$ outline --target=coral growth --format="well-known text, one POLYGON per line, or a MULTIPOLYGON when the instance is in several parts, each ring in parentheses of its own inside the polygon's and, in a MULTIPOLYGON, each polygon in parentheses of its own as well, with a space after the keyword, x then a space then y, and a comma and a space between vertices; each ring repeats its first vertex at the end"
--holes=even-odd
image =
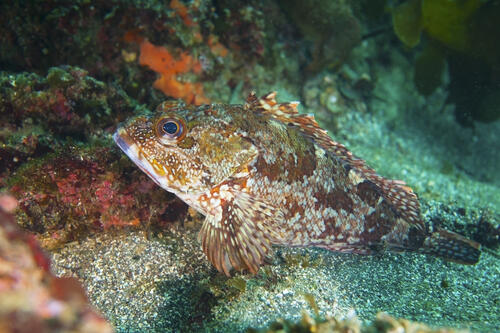
POLYGON ((103 134, 103 129, 116 123, 116 116, 112 114, 111 109, 118 109, 130 114, 135 107, 134 103, 120 90, 113 87, 109 87, 89 76, 86 71, 76 67, 63 66, 51 68, 46 77, 23 73, 0 76, 0 122, 2 126, 0 133, 0 178, 13 171, 24 162, 30 159, 39 157, 49 152, 53 152, 62 146, 64 141, 70 139, 74 141, 88 140, 103 134))
POLYGON ((170 8, 172 8, 182 19, 182 20, 186 26, 190 27, 197 26, 197 23, 193 21, 188 12, 188 8, 181 2, 178 0, 171 0, 170 3, 170 8))
POLYGON ((224 42, 233 52, 237 52, 240 59, 252 62, 266 60, 264 56, 266 49, 265 40, 266 34, 270 33, 269 29, 266 29, 266 15, 273 16, 274 20, 279 20, 279 15, 276 15, 277 11, 276 4, 268 1, 265 5, 265 10, 256 6, 251 6, 244 2, 239 2, 224 0, 216 0, 217 17, 214 21, 214 29, 224 42))
POLYGON ((315 116, 321 124, 330 131, 337 132, 339 129, 338 119, 347 113, 362 113, 367 111, 367 106, 365 102, 365 97, 370 95, 374 85, 373 80, 368 73, 363 73, 359 74, 351 70, 347 70, 344 68, 335 73, 323 73, 306 82, 303 86, 303 102, 309 108, 315 110, 315 116))

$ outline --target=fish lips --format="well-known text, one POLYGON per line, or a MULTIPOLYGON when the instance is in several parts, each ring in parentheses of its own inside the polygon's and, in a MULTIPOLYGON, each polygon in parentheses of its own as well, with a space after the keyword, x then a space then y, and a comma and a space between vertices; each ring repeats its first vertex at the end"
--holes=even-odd
POLYGON ((118 128, 116 132, 112 135, 115 142, 122 151, 145 173, 158 185, 164 187, 159 177, 154 170, 150 164, 147 160, 139 156, 139 149, 136 143, 133 141, 124 128, 118 128))
POLYGON ((113 138, 115 142, 120 148, 123 151, 130 157, 128 153, 130 147, 134 144, 130 137, 128 135, 126 131, 122 128, 118 128, 116 132, 113 134, 113 138))

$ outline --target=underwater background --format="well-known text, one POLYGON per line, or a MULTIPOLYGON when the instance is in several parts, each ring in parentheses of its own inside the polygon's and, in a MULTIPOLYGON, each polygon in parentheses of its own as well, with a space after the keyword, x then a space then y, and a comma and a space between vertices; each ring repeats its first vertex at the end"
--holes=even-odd
POLYGON ((299 1, 155 0, 55 1, 1 1, 0 13, 0 332, 198 332, 275 332, 348 332, 433 331, 437 326, 476 332, 500 332, 500 8, 499 0, 326 0, 299 1), (196 237, 204 218, 171 194, 158 187, 117 148, 111 137, 118 124, 167 100, 178 99, 190 104, 221 103, 243 103, 252 90, 259 96, 277 90, 279 101, 301 101, 300 112, 314 114, 321 126, 384 177, 404 180, 419 196, 424 220, 429 226, 446 228, 481 243, 483 251, 479 264, 466 266, 412 253, 365 256, 337 253, 319 249, 276 248, 273 263, 261 268, 257 274, 238 273, 229 278, 221 274, 206 260, 196 237))

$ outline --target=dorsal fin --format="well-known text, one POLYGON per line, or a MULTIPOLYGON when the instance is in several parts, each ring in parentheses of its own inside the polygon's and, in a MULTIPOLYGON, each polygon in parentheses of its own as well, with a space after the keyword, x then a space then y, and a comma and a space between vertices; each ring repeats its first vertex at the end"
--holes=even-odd
POLYGON ((424 229, 424 224, 420 217, 420 205, 417 197, 410 187, 407 186, 404 181, 386 179, 379 175, 361 159, 352 154, 345 146, 335 141, 328 135, 327 131, 321 128, 312 115, 303 115, 298 113, 297 108, 299 102, 279 103, 276 102, 276 92, 269 93, 258 99, 253 91, 248 97, 245 105, 245 109, 250 110, 258 114, 268 115, 277 120, 289 126, 295 127, 305 136, 309 138, 326 151, 332 154, 346 163, 362 177, 374 183, 381 191, 383 197, 391 203, 397 210, 403 219, 415 226, 424 229))
POLYGON ((244 109, 247 110, 249 110, 257 108, 259 102, 259 98, 256 95, 255 91, 252 91, 248 96, 244 105, 244 109))

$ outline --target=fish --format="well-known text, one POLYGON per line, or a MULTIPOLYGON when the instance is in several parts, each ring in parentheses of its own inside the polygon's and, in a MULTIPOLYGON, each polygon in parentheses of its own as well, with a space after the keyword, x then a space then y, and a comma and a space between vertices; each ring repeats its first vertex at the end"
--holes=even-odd
POLYGON ((341 144, 335 141, 316 122, 313 115, 301 114, 297 108, 299 102, 277 103, 275 91, 258 98, 253 91, 243 104, 211 104, 195 106, 176 101, 164 101, 150 114, 137 116, 119 126, 113 136, 115 142, 128 157, 159 186, 177 196, 188 205, 205 216, 198 238, 205 255, 218 271, 228 276, 234 271, 247 271, 256 274, 261 266, 271 261, 273 253, 273 246, 314 247, 335 251, 363 254, 376 254, 388 250, 399 252, 408 251, 433 255, 464 264, 476 264, 479 260, 481 250, 479 244, 453 232, 427 227, 421 216, 419 200, 411 188, 403 181, 384 178, 341 144))

